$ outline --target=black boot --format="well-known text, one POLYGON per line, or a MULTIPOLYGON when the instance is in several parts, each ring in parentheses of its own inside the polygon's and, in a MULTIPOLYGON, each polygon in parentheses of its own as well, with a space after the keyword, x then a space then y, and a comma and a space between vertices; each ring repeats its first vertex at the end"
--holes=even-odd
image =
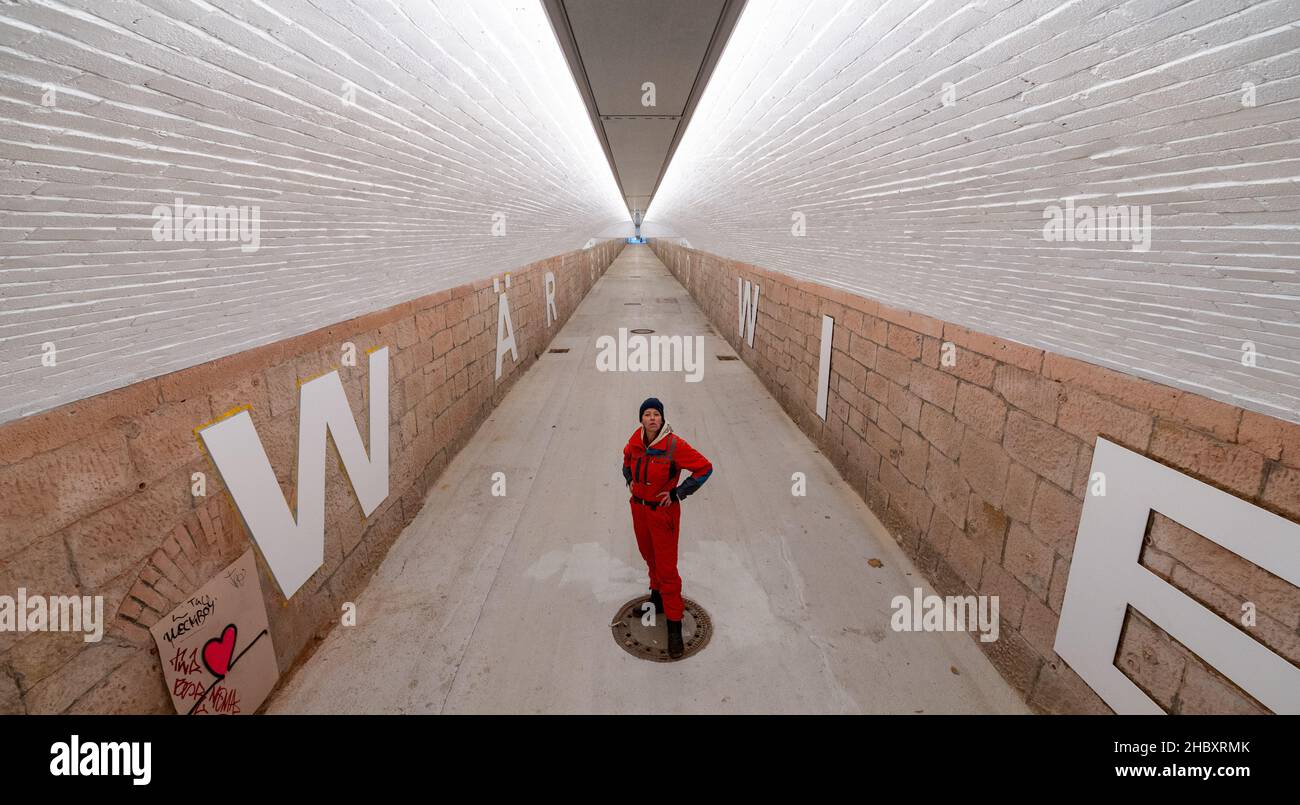
POLYGON ((678 620, 667 620, 668 648, 668 652, 670 659, 676 659, 681 657, 684 652, 684 646, 682 634, 682 621, 678 620))
MULTIPOLYGON (((665 611, 661 595, 658 590, 652 590, 648 602, 653 604, 656 615, 662 615, 665 611)), ((646 601, 641 601, 633 606, 633 617, 639 619, 646 613, 645 606, 646 601)))

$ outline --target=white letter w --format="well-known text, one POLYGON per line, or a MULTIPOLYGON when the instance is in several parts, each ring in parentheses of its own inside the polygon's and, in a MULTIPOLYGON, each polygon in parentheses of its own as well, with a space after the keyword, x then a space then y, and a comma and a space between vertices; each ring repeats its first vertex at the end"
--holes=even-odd
POLYGON ((738 277, 739 309, 739 323, 740 337, 747 340, 748 346, 753 347, 760 289, 757 284, 751 285, 749 281, 738 277), (748 292, 752 289, 752 297, 748 292), (748 327, 748 334, 746 338, 747 325, 748 327))
POLYGON ((198 432, 286 598, 291 598, 324 562, 325 480, 326 431, 331 435, 364 514, 370 515, 389 494, 389 382, 387 346, 369 354, 369 424, 370 458, 366 453, 337 370, 300 385, 297 493, 298 517, 296 521, 281 491, 273 469, 247 410, 203 428, 198 432))

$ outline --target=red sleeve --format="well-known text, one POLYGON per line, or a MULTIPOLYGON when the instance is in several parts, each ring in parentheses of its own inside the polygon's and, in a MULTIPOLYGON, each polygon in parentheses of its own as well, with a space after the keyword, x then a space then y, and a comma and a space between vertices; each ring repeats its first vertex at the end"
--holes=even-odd
POLYGON ((689 471, 694 475, 706 475, 712 471, 712 466, 708 459, 692 447, 684 440, 679 439, 678 445, 674 455, 677 464, 683 469, 689 471))
POLYGON ((691 476, 680 484, 675 491, 677 499, 681 500, 696 492, 710 476, 713 468, 709 460, 693 448, 684 440, 679 439, 674 455, 674 459, 681 468, 692 472, 691 476))

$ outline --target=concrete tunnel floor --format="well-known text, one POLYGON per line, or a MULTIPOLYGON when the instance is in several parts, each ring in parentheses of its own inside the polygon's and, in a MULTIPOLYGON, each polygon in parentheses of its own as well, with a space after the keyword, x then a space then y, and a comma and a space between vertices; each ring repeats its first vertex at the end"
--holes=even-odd
POLYGON ((646 246, 628 245, 550 344, 569 353, 541 355, 450 464, 357 599, 356 626, 337 626, 269 702, 268 713, 1022 713, 1029 710, 965 632, 892 632, 890 600, 917 587, 934 591, 866 506, 742 361, 718 361, 716 354, 733 354, 682 286, 646 246), (667 422, 714 464, 714 474, 683 506, 678 558, 684 593, 710 613, 715 633, 703 651, 671 664, 638 660, 616 645, 609 627, 621 604, 645 593, 649 580, 634 538, 621 468, 622 447, 639 422, 636 408, 649 395, 663 400, 667 422), (705 335, 703 380, 686 383, 685 373, 601 372, 595 368, 596 340, 621 328, 650 327, 658 334, 705 335), (808 497, 791 496, 791 474, 806 473, 808 497), (492 475, 506 473, 506 497, 491 496, 492 475))

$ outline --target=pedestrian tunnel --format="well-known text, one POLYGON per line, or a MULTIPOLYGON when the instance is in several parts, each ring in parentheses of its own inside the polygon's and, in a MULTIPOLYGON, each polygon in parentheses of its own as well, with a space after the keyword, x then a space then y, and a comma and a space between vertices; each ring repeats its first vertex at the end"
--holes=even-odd
POLYGON ((1300 287, 1297 283, 1294 13, 1271 3, 1164 10, 1097 1, 1085 15, 1053 4, 694 2, 336 3, 305 5, 12 4, 1 6, 0 267, 0 714, 587 713, 1300 713, 1300 287))

